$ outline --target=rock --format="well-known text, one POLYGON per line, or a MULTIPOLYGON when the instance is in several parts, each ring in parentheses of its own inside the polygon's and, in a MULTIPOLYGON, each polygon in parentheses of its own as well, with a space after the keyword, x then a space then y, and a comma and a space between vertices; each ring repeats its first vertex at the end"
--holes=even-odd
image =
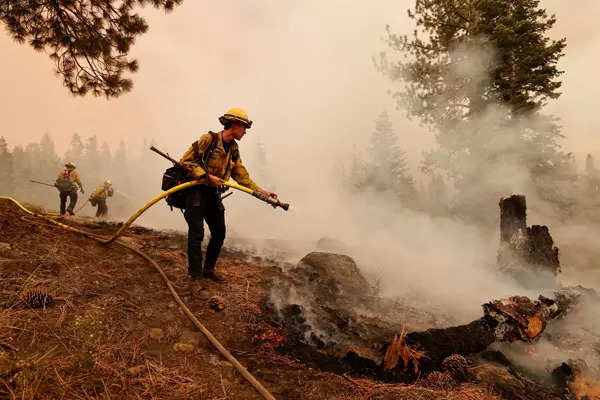
POLYGON ((1 242, 0 243, 0 250, 3 250, 7 251, 11 250, 11 245, 9 243, 1 242))
POLYGON ((175 302, 171 301, 168 304, 168 308, 173 308, 177 306, 177 304, 175 302))
POLYGON ((164 333, 163 329, 159 328, 151 328, 149 332, 149 336, 153 339, 158 341, 164 338, 164 333))
POLYGON ((373 349, 372 344, 381 338, 393 337, 396 329, 401 329, 400 323, 383 322, 384 330, 378 329, 380 320, 370 316, 382 314, 385 309, 385 316, 396 321, 396 314, 390 311, 392 304, 387 304, 380 309, 368 311, 368 316, 359 316, 358 313, 373 305, 373 291, 367 281, 361 274, 354 260, 346 255, 318 252, 312 252, 307 255, 283 277, 272 282, 269 295, 270 301, 262 306, 266 314, 285 321, 285 325, 294 332, 293 336, 300 338, 321 349, 329 345, 330 350, 335 348, 336 353, 345 354, 349 351, 371 354, 373 358, 380 357, 378 349, 373 349))
POLYGON ((352 258, 348 256, 339 254, 320 252, 312 252, 305 256, 294 269, 290 270, 290 274, 306 279, 310 282, 319 286, 323 294, 329 293, 332 296, 337 296, 341 294, 350 295, 360 295, 361 297, 368 294, 370 286, 366 280, 361 274, 356 264, 352 258))
POLYGON ((214 310, 217 311, 221 311, 225 309, 224 299, 222 297, 218 296, 214 296, 210 298, 208 302, 210 307, 214 310))
POLYGON ((146 366, 144 365, 139 365, 137 366, 128 368, 128 374, 132 376, 137 376, 139 375, 146 370, 146 366))
POLYGON ((195 349, 194 345, 185 343, 175 343, 173 346, 173 350, 177 352, 182 352, 186 353, 191 352, 195 349))

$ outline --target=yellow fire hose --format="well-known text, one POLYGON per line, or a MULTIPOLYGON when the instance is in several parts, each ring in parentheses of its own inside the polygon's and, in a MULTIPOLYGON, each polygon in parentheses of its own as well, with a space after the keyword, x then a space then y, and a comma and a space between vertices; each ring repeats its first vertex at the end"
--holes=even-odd
MULTIPOLYGON (((64 229, 82 234, 104 244, 108 244, 114 241, 118 244, 136 253, 150 263, 159 273, 165 282, 171 294, 182 310, 195 325, 219 351, 256 390, 266 399, 271 400, 275 400, 274 396, 251 374, 247 370, 192 313, 177 293, 167 276, 159 265, 146 254, 134 247, 124 242, 116 240, 124 231, 128 227, 143 213, 155 203, 171 194, 184 189, 201 184, 199 181, 192 181, 177 186, 162 193, 154 198, 135 213, 119 228, 115 234, 107 238, 99 235, 76 228, 57 221, 55 214, 48 215, 35 213, 26 208, 14 198, 4 196, 0 196, 1 199, 10 201, 26 213, 44 219, 49 222, 64 229)), ((253 195, 256 193, 249 189, 231 182, 225 182, 226 185, 253 195)))

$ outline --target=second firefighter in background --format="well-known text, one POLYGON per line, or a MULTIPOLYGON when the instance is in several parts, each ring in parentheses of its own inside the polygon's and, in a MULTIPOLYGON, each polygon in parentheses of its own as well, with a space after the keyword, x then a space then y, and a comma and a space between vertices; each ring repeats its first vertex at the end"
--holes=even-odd
POLYGON ((114 192, 111 181, 110 180, 106 180, 103 185, 95 189, 90 196, 89 200, 92 206, 97 206, 96 217, 100 217, 108 215, 107 198, 113 196, 114 192))

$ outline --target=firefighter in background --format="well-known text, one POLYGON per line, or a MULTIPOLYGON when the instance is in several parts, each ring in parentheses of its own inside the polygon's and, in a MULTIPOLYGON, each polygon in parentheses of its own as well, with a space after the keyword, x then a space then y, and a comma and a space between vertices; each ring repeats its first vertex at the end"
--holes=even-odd
POLYGON ((76 167, 74 163, 69 162, 65 164, 65 169, 58 174, 55 184, 59 191, 60 203, 60 214, 64 216, 66 210, 70 215, 74 215, 74 211, 73 211, 78 199, 77 192, 77 185, 83 195, 84 191, 79 175, 75 170, 76 167), (69 198, 69 205, 66 207, 67 198, 69 198))
POLYGON ((108 210, 106 202, 108 197, 113 197, 114 191, 110 180, 106 180, 103 185, 95 189, 89 198, 89 200, 92 206, 97 207, 96 217, 100 217, 108 215, 108 210))

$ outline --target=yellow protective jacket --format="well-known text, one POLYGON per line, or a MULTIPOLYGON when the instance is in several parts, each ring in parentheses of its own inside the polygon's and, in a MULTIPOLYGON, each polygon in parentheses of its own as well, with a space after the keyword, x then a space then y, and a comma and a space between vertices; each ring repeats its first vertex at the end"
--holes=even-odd
POLYGON ((109 197, 113 195, 113 188, 111 187, 99 186, 99 187, 95 189, 92 193, 89 198, 90 201, 94 199, 101 199, 105 200, 109 197))
POLYGON ((215 135, 216 145, 207 161, 207 165, 208 173, 218 177, 226 181, 231 177, 239 184, 253 190, 258 190, 259 186, 252 180, 242 162, 239 152, 239 148, 236 141, 232 140, 228 152, 225 152, 222 140, 222 132, 216 133, 210 132, 201 136, 199 140, 189 148, 180 161, 185 166, 191 168, 193 178, 202 182, 207 183, 207 175, 205 170, 200 164, 205 152, 210 150, 213 139, 213 135, 215 135))
POLYGON ((65 181, 69 181, 72 185, 72 190, 76 191, 76 187, 75 185, 76 183, 83 192, 82 184, 79 176, 77 172, 73 170, 70 171, 66 169, 59 173, 56 180, 56 184, 59 185, 59 189, 62 187, 61 182, 65 181))

